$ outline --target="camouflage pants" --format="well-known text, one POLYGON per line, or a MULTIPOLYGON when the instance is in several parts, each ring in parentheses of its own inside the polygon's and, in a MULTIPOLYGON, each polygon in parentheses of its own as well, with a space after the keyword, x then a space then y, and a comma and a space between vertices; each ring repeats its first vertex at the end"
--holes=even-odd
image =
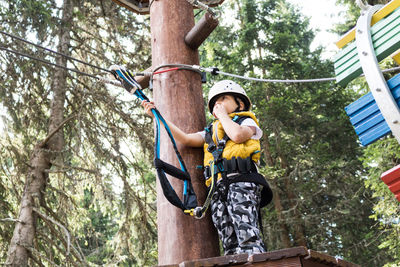
POLYGON ((219 237, 222 242, 223 248, 226 255, 245 253, 252 254, 265 252, 265 248, 258 225, 258 212, 261 196, 261 192, 262 186, 253 183, 245 182, 239 182, 230 184, 225 198, 225 183, 219 182, 212 200, 211 205, 212 220, 218 232, 219 237))

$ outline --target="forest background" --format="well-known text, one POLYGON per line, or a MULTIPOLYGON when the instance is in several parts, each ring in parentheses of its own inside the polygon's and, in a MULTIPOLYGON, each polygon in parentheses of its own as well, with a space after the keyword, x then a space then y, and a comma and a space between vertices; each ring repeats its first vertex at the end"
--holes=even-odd
MULTIPOLYGON (((94 75, 104 75, 104 71, 42 50, 0 33, 0 102, 4 113, 0 141, 0 264, 39 266, 148 266, 157 264, 157 245, 155 173, 152 166, 153 150, 153 125, 136 100, 119 88, 104 84, 95 79, 8 52, 4 48, 27 54, 94 75)), ((275 195, 273 203, 263 210, 263 229, 268 250, 273 250, 302 245, 365 266, 400 266, 400 237, 399 204, 380 178, 380 174, 400 163, 400 147, 393 137, 388 136, 367 147, 361 147, 343 108, 368 91, 365 79, 359 78, 343 89, 332 82, 284 84, 278 83, 259 83, 237 80, 248 92, 263 130, 261 172, 267 177, 275 195)), ((315 35, 309 26, 309 19, 284 0, 227 0, 218 8, 222 14, 220 25, 199 49, 202 67, 218 66, 224 72, 275 79, 309 79, 334 76, 332 61, 320 57, 325 48, 309 49, 315 35)), ((113 64, 125 65, 129 70, 140 71, 151 66, 149 17, 136 15, 108 0, 59 0, 24 0, 8 1, 0 0, 0 30, 21 37, 100 67, 107 68, 113 64)), ((344 33, 355 25, 360 12, 353 0, 338 0, 336 4, 346 6, 342 24, 332 26, 332 31, 344 33)), ((208 81, 203 87, 205 96, 212 83, 227 77, 208 75, 208 81)), ((393 66, 393 62, 387 59, 381 67, 393 66)), ((197 20, 203 13, 195 10, 197 20)), ((370 4, 389 2, 373 0, 370 4)), ((396 73, 384 74, 389 78, 396 73)))

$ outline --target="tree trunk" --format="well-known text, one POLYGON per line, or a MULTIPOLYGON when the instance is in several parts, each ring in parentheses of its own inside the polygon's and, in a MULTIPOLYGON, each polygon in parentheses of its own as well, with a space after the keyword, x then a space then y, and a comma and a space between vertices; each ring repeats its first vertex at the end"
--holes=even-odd
MULTIPOLYGON (((15 266, 28 266, 29 255, 34 248, 34 240, 36 233, 36 226, 37 216, 33 211, 34 207, 39 208, 40 204, 44 199, 43 194, 46 186, 48 175, 45 171, 51 167, 51 161, 56 153, 61 151, 64 146, 64 139, 62 127, 58 127, 62 124, 64 117, 64 107, 66 87, 66 80, 67 74, 65 70, 61 69, 56 69, 51 88, 53 95, 49 123, 49 133, 58 131, 48 139, 45 139, 49 142, 38 142, 33 151, 30 160, 30 164, 31 168, 27 176, 21 202, 20 210, 11 241, 8 252, 8 256, 6 261, 6 265, 15 266)), ((68 49, 70 41, 69 35, 72 19, 72 0, 64 0, 62 24, 60 26, 58 52, 65 54, 69 53, 68 49)), ((56 59, 58 64, 66 66, 66 60, 63 56, 56 59)))
MULTIPOLYGON (((273 199, 273 203, 276 210, 279 223, 280 233, 277 237, 281 242, 284 248, 288 248, 292 246, 290 240, 289 235, 289 231, 284 219, 283 214, 282 215, 283 208, 281 203, 280 194, 278 187, 276 184, 275 180, 270 180, 269 183, 274 193, 273 199)), ((264 137, 264 154, 266 158, 267 165, 271 167, 275 166, 274 165, 274 161, 270 151, 270 144, 268 138, 269 137, 264 137)))
POLYGON ((293 235, 295 240, 295 245, 302 246, 307 246, 303 224, 303 219, 302 221, 301 215, 298 210, 298 201, 293 188, 291 185, 292 184, 289 177, 290 169, 289 165, 286 159, 281 152, 279 147, 278 149, 278 154, 280 155, 281 163, 281 168, 285 170, 285 174, 283 178, 284 180, 285 192, 286 192, 289 205, 289 210, 293 210, 293 227, 294 231, 293 235))
MULTIPOLYGON (((215 229, 212 224, 210 216, 199 220, 184 214, 181 210, 170 204, 165 198, 159 185, 157 189, 158 252, 158 261, 160 265, 175 264, 188 260, 210 257, 219 255, 219 243, 215 229)), ((152 47, 152 67, 157 67, 162 64, 175 63, 198 65, 199 61, 198 51, 190 49, 184 42, 184 37, 194 25, 193 7, 187 1, 179 0, 170 0, 166 1, 153 1, 150 12, 152 47)), ((164 117, 186 132, 194 132, 202 130, 205 125, 204 106, 200 75, 192 71, 180 70, 181 71, 168 72, 155 76, 154 85, 154 101, 164 117)), ((202 150, 184 147, 179 147, 192 179, 194 189, 199 198, 199 204, 203 204, 206 192, 202 172, 196 169, 196 165, 202 165, 202 150)), ((165 132, 161 136, 161 155, 162 159, 175 165, 179 166, 173 149, 165 132)), ((181 198, 183 185, 182 181, 170 177, 171 184, 181 198)))

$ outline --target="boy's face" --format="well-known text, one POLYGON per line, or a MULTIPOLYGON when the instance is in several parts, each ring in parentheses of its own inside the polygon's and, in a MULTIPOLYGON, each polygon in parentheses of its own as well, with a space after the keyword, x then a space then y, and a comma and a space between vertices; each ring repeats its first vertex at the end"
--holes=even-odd
MULTIPOLYGON (((234 112, 238 107, 238 105, 233 96, 228 94, 226 94, 218 97, 214 105, 214 110, 217 105, 222 105, 225 109, 228 114, 234 112)), ((243 101, 239 100, 240 105, 240 109, 241 111, 244 107, 243 101)))

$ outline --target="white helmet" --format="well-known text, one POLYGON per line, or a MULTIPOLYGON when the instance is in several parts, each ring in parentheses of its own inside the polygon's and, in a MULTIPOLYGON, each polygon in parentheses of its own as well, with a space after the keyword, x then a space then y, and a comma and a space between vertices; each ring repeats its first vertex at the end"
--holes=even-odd
POLYGON ((214 106, 217 99, 220 95, 226 94, 230 94, 240 98, 243 102, 245 104, 245 108, 246 110, 250 110, 251 104, 251 102, 244 89, 238 84, 230 80, 223 80, 218 82, 213 85, 209 92, 208 99, 208 105, 210 113, 212 113, 213 109, 214 106))

